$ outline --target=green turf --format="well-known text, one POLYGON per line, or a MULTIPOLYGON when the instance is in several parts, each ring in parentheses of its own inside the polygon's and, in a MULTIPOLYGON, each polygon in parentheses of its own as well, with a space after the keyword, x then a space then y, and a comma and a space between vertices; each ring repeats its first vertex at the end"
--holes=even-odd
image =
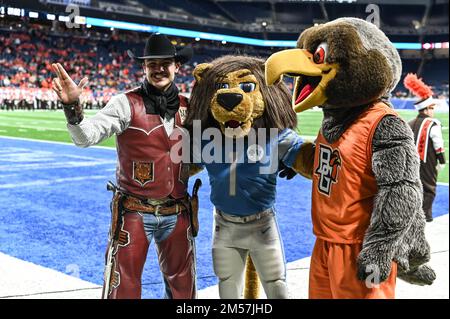
MULTIPOLYGON (((67 130, 65 117, 62 111, 0 111, 0 135, 35 139, 52 141, 65 142, 71 143, 72 141, 67 130)), ((98 145, 104 146, 115 147, 115 141, 114 137, 112 137, 98 145)), ((96 111, 87 111, 86 113, 87 117, 92 116, 96 111)))
MULTIPOLYGON (((71 138, 67 131, 65 118, 62 111, 0 111, 0 135, 52 141, 58 141, 71 143, 71 138)), ((299 131, 301 135, 313 137, 317 135, 322 118, 322 112, 310 110, 299 114, 299 131)), ((449 150, 449 113, 435 113, 436 118, 442 122, 445 145, 445 149, 449 150)), ((438 181, 448 183, 449 177, 449 164, 439 175, 438 181)), ((415 117, 417 113, 414 111, 399 111, 399 113, 405 120, 409 120, 415 117)), ((115 147, 115 139, 112 137, 101 143, 102 146, 115 147)), ((87 117, 92 116, 96 111, 86 111, 87 117)), ((446 157, 448 158, 448 150, 446 157)))
MULTIPOLYGON (((301 135, 312 136, 316 136, 318 132, 323 116, 323 114, 320 110, 316 111, 315 110, 311 110, 298 114, 298 130, 301 135)), ((448 153, 449 147, 449 113, 437 113, 436 111, 435 116, 442 124, 443 131, 444 145, 446 152, 446 156, 447 162, 449 157, 448 153)), ((449 164, 447 164, 444 169, 444 170, 439 173, 438 177, 438 181, 448 183, 449 179, 449 164)), ((397 111, 401 117, 407 121, 412 119, 418 115, 416 111, 404 111, 397 111)))

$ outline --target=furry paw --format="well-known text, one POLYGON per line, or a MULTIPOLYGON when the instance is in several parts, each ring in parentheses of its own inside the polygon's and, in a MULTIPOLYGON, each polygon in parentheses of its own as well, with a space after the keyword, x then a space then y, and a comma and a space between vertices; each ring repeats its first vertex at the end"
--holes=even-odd
POLYGON ((374 249, 363 249, 360 253, 357 260, 358 270, 358 278, 361 280, 370 280, 376 284, 380 283, 386 280, 390 276, 392 262, 390 258, 388 258, 387 254, 381 252, 374 249))
POLYGON ((434 281, 436 279, 436 275, 433 269, 427 265, 422 265, 412 270, 407 272, 399 271, 397 277, 411 284, 419 285, 423 286, 424 285, 431 285, 434 281))
POLYGON ((424 233, 422 233, 421 236, 418 236, 419 238, 414 246, 409 253, 408 260, 409 264, 412 269, 415 269, 421 265, 422 265, 426 263, 430 260, 430 247, 428 243, 425 238, 424 233))
POLYGON ((398 271, 407 272, 410 270, 409 262, 407 258, 403 257, 401 259, 398 255, 396 259, 395 257, 395 262, 397 263, 398 267, 398 271))
POLYGON ((286 178, 288 181, 297 175, 297 172, 289 167, 285 166, 280 160, 279 169, 279 177, 282 178, 286 178))

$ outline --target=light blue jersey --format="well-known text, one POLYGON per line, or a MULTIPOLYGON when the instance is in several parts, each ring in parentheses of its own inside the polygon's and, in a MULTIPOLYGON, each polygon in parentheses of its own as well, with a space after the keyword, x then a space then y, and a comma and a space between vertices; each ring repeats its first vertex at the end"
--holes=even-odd
MULTIPOLYGON (((273 207, 275 202, 278 165, 281 160, 287 167, 292 167, 303 141, 292 129, 285 129, 275 137, 265 143, 258 142, 260 146, 253 144, 249 145, 247 137, 241 151, 236 151, 237 147, 231 151, 227 151, 224 144, 220 144, 210 154, 217 155, 216 151, 221 152, 220 160, 210 163, 205 162, 205 158, 202 157, 201 165, 207 169, 211 187, 211 200, 215 207, 225 213, 240 216, 248 216, 273 207)), ((210 151, 211 145, 207 146, 210 141, 202 141, 202 151, 207 147, 210 151)))

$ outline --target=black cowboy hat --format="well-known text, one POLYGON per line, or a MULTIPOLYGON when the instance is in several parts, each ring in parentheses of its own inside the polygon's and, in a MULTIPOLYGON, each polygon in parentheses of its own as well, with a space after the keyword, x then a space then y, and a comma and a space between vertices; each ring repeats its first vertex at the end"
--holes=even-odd
POLYGON ((135 60, 142 61, 146 59, 155 59, 174 58, 176 62, 183 64, 190 60, 193 55, 193 49, 190 47, 185 47, 182 49, 177 51, 177 49, 165 35, 158 33, 153 33, 148 39, 146 43, 143 56, 138 57, 130 50, 127 51, 128 55, 135 60))

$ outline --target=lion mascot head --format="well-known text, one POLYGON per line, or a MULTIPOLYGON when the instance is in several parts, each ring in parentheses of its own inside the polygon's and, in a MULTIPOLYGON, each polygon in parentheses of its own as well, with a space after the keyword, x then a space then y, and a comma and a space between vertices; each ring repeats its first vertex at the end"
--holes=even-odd
POLYGON ((226 137, 240 138, 249 134, 251 128, 276 128, 281 130, 287 128, 295 129, 297 122, 296 114, 290 106, 291 94, 283 82, 272 86, 267 86, 264 76, 264 60, 253 57, 228 55, 216 59, 209 63, 199 64, 194 71, 194 76, 196 80, 191 97, 189 110, 185 124, 187 128, 191 128, 194 120, 200 120, 202 130, 211 127, 218 127, 226 137))

